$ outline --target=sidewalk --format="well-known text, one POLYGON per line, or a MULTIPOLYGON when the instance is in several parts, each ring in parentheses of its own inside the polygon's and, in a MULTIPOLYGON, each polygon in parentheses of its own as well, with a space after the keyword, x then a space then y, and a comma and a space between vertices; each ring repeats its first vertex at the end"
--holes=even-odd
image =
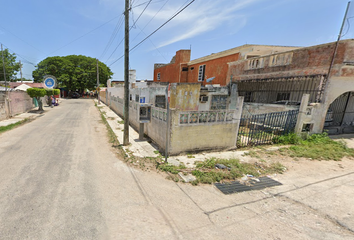
MULTIPOLYGON (((196 161, 203 161, 212 157, 228 159, 232 158, 236 158, 242 161, 247 161, 248 156, 243 156, 246 151, 224 151, 222 152, 217 152, 203 153, 190 155, 186 155, 172 156, 167 159, 168 163, 175 165, 180 165, 180 163, 184 163, 186 167, 194 167, 196 161)), ((139 140, 139 133, 135 131, 136 130, 129 126, 129 146, 123 146, 123 148, 127 154, 132 154, 137 157, 155 157, 159 156, 158 148, 146 140, 143 141, 139 140)), ((123 132, 124 126, 123 119, 120 117, 112 110, 106 105, 102 101, 101 104, 97 105, 102 113, 104 113, 108 123, 113 131, 116 135, 118 139, 119 143, 123 144, 123 132)), ((164 156, 164 152, 160 154, 164 156)), ((94 101, 97 103, 97 100, 94 101)))

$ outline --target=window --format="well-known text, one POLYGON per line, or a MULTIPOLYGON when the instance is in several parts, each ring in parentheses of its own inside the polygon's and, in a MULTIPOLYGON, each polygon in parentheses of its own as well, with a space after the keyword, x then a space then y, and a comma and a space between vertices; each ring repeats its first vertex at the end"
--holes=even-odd
POLYGON ((140 95, 136 95, 135 97, 135 101, 138 102, 139 102, 140 97, 138 96, 140 95))
POLYGON ((158 73, 157 75, 157 79, 159 82, 161 78, 160 77, 160 73, 158 73))
POLYGON ((155 102, 155 106, 161 108, 166 108, 166 99, 165 95, 158 95, 157 97, 156 95, 155 102))
POLYGON ((191 67, 190 70, 194 70, 194 67, 191 67))
POLYGON ((129 100, 132 101, 132 94, 130 94, 130 96, 129 100))
POLYGON ((182 67, 182 71, 188 71, 188 67, 182 67))
POLYGON ((211 106, 211 110, 217 110, 226 109, 227 103, 227 95, 213 95, 212 98, 211 106))
POLYGON ((282 66, 291 64, 293 55, 292 51, 291 53, 285 53, 274 55, 270 57, 269 66, 282 66))
POLYGON ((256 69, 263 68, 264 66, 264 59, 262 58, 258 58, 256 59, 252 59, 248 60, 248 69, 256 69))
POLYGON ((205 69, 206 65, 200 65, 199 68, 198 77, 198 81, 203 81, 205 77, 205 69))
POLYGON ((200 96, 200 102, 204 103, 207 102, 208 102, 208 96, 204 95, 200 96))

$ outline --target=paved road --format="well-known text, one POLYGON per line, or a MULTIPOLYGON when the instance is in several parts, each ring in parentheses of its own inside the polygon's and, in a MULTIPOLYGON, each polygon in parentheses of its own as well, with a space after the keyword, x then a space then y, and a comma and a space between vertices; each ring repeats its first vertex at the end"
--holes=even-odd
POLYGON ((298 161, 288 168, 294 169, 287 175, 278 177, 284 186, 262 191, 249 192, 225 196, 211 186, 194 187, 190 185, 168 181, 162 175, 151 172, 145 172, 127 167, 111 150, 107 140, 105 127, 101 122, 98 112, 91 100, 64 100, 59 107, 51 109, 43 116, 30 123, 0 135, 0 239, 354 239, 354 211, 352 201, 354 197, 353 174, 354 165, 352 161, 344 161, 339 168, 338 163, 325 162, 326 169, 320 172, 317 162, 311 162, 304 178, 298 161), (347 191, 346 195, 342 196, 342 191, 347 191))

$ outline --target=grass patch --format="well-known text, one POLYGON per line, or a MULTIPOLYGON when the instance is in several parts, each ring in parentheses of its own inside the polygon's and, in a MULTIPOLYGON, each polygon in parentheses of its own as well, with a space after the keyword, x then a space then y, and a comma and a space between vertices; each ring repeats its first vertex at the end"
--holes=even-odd
POLYGON ((220 159, 212 158, 202 162, 198 162, 196 165, 196 169, 191 172, 197 178, 196 182, 191 183, 194 185, 197 183, 213 184, 211 183, 217 182, 235 180, 243 176, 248 174, 257 177, 268 174, 277 173, 283 173, 286 168, 282 164, 278 163, 274 163, 270 165, 263 163, 242 163, 237 159, 220 159), (217 164, 223 164, 228 169, 216 169, 215 166, 217 164))
POLYGON ((158 167, 159 170, 167 172, 174 174, 178 174, 182 169, 186 169, 186 167, 182 164, 181 164, 178 166, 173 165, 165 163, 161 164, 159 164, 158 167))
POLYGON ((118 120, 117 122, 120 124, 124 124, 124 120, 118 120))
POLYGON ((28 119, 30 118, 25 118, 25 119, 15 123, 5 126, 1 126, 0 129, 0 133, 2 133, 10 130, 14 128, 24 124, 32 120, 28 119))
POLYGON ((344 142, 336 141, 333 140, 328 137, 327 133, 320 134, 315 134, 308 136, 305 140, 300 137, 295 137, 294 134, 291 134, 277 138, 276 143, 281 144, 295 144, 288 148, 280 149, 279 150, 282 155, 287 155, 291 157, 297 158, 301 157, 304 158, 308 158, 318 160, 331 160, 338 161, 345 157, 354 157, 354 149, 348 148, 344 142))

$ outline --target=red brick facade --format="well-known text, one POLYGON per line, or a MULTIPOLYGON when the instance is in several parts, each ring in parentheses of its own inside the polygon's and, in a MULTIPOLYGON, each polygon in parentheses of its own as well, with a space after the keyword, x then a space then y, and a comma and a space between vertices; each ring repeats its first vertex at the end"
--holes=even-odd
POLYGON ((181 50, 177 51, 175 56, 169 64, 155 64, 154 71, 154 82, 186 83, 200 83, 203 85, 209 84, 205 81, 209 78, 214 78, 211 83, 212 84, 219 84, 223 86, 227 85, 230 81, 230 77, 227 77, 228 67, 228 63, 251 57, 258 56, 268 53, 286 51, 292 49, 296 49, 296 47, 270 46, 255 45, 245 45, 210 55, 190 61, 191 50, 181 50))
POLYGON ((237 53, 222 57, 196 63, 190 62, 190 50, 181 50, 176 53, 175 59, 169 64, 163 65, 159 64, 155 65, 154 76, 154 82, 186 83, 199 83, 206 84, 206 78, 216 77, 212 82, 212 84, 219 84, 224 87, 228 82, 226 78, 228 67, 228 62, 236 61, 239 60, 239 53, 237 53), (203 77, 202 81, 198 80, 200 66, 202 66, 205 65, 203 77))
MULTIPOLYGON (((330 65, 335 46, 335 42, 331 43, 308 47, 298 49, 286 52, 263 56, 241 61, 229 63, 229 71, 227 76, 235 82, 239 80, 275 78, 297 76, 322 75, 327 75, 330 65), (283 57, 283 62, 280 61, 278 64, 273 64, 274 59, 279 58, 283 57), (256 67, 251 67, 254 61, 262 62, 256 67), (285 58, 288 58, 286 63, 285 58)), ((354 77, 354 40, 344 40, 339 43, 337 52, 331 72, 331 76, 354 77)))

